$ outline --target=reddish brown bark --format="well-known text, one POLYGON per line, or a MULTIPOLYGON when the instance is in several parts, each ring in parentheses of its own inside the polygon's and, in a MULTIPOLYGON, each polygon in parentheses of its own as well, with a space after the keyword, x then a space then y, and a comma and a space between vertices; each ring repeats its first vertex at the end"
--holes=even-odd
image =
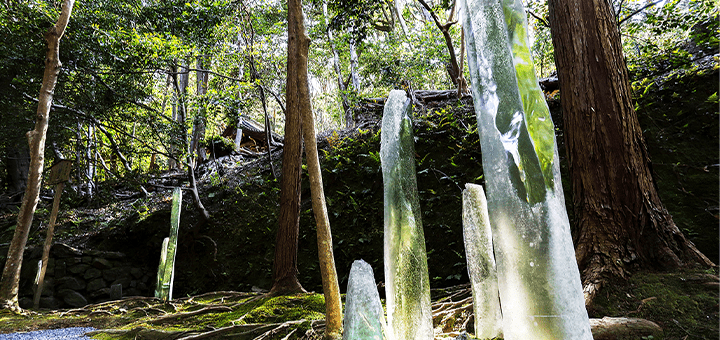
POLYGON ((276 237, 276 245, 273 269, 273 286, 269 294, 275 295, 290 294, 304 291, 297 278, 297 256, 300 213, 300 195, 302 151, 302 134, 301 119, 303 100, 300 95, 302 85, 299 81, 299 74, 302 70, 297 66, 302 62, 302 58, 306 59, 310 41, 304 31, 303 21, 300 0, 289 0, 288 5, 288 45, 285 134, 282 165, 279 227, 276 237))
POLYGON ((628 74, 622 51, 618 29, 611 8, 606 0, 549 0, 550 23, 561 90, 565 137, 573 189, 573 204, 576 217, 575 235, 576 255, 583 279, 586 302, 590 302, 598 290, 609 277, 624 277, 632 271, 641 268, 666 270, 694 265, 713 266, 712 262, 695 248, 693 244, 685 238, 660 200, 652 175, 651 164, 632 101, 628 74))

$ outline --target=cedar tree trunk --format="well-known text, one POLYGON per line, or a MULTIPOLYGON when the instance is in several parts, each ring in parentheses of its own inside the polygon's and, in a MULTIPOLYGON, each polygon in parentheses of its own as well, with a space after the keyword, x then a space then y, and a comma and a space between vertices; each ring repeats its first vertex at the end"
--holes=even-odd
POLYGON ((297 258, 300 212, 301 169, 302 157, 301 112, 302 105, 299 93, 302 87, 308 84, 299 84, 299 77, 301 60, 306 60, 310 41, 304 32, 303 17, 300 0, 288 0, 288 51, 287 70, 285 134, 282 164, 279 227, 276 236, 276 244, 273 268, 273 285, 269 294, 274 295, 290 294, 304 291, 297 278, 297 258))
POLYGON ((18 297, 19 279, 24 250, 39 197, 44 159, 45 141, 53 95, 61 64, 59 58, 59 43, 69 20, 75 0, 64 0, 57 23, 46 32, 45 36, 48 46, 45 62, 45 69, 39 97, 35 128, 27 133, 29 142, 31 159, 29 167, 28 180, 25 193, 18 216, 17 225, 9 249, 0 284, 0 307, 18 310, 18 297))
POLYGON ((641 268, 666 270, 693 265, 713 266, 712 262, 700 252, 681 232, 660 200, 652 174, 651 163, 633 105, 627 68, 624 60, 617 23, 607 0, 549 0, 550 24, 561 91, 565 136, 573 189, 573 202, 576 218, 575 235, 576 257, 582 274, 586 304, 591 302, 598 290, 611 277, 624 277, 630 272, 641 268))

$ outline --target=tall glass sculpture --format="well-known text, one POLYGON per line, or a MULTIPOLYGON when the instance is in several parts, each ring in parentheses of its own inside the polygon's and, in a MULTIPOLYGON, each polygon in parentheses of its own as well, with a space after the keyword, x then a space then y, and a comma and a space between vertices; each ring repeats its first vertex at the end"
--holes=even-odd
POLYGON ((559 167, 553 127, 548 110, 537 85, 527 44, 525 14, 519 0, 460 0, 463 11, 463 21, 472 89, 480 136, 491 226, 492 225, 505 339, 592 339, 573 247, 559 174, 559 167))
POLYGON ((390 92, 385 106, 382 123, 381 142, 381 163, 383 172, 384 192, 384 260, 388 329, 387 336, 389 340, 433 340, 433 334, 429 279, 425 244, 418 198, 412 121, 409 115, 412 106, 404 91, 395 90, 390 92))

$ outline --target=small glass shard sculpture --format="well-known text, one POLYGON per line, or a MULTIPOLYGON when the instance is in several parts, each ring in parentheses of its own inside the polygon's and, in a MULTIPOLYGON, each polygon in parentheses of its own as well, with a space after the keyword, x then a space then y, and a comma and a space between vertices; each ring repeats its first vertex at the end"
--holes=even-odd
POLYGON ((384 314, 376 284, 372 268, 369 264, 362 260, 357 260, 353 262, 348 279, 348 285, 346 293, 345 316, 343 320, 343 340, 350 340, 365 339, 370 340, 383 340, 384 320, 384 314))
POLYGON ((502 315, 500 307, 495 259, 493 253, 492 234, 485 195, 482 186, 468 183, 463 193, 463 233, 468 272, 472 287, 475 334, 478 339, 487 339, 502 337, 502 315))
POLYGON ((182 192, 180 188, 175 188, 173 194, 171 216, 171 227, 169 237, 163 240, 160 262, 158 269, 158 275, 156 284, 155 297, 168 301, 172 299, 172 295, 174 275, 174 270, 176 250, 182 201, 182 192))

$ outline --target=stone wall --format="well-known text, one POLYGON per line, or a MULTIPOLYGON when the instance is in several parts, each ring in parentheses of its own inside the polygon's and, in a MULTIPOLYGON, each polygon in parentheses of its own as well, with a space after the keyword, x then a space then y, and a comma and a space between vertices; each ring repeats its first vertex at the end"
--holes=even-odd
MULTIPOLYGON (((156 271, 144 266, 131 263, 130 259, 124 253, 92 250, 80 250, 64 244, 54 244, 51 249, 40 302, 40 308, 51 309, 81 307, 89 304, 118 299, 127 296, 152 296, 154 287, 156 271)), ((34 292, 33 287, 38 268, 38 263, 42 255, 42 247, 32 247, 25 250, 20 281, 19 303, 21 307, 28 308, 32 306, 34 292)))

